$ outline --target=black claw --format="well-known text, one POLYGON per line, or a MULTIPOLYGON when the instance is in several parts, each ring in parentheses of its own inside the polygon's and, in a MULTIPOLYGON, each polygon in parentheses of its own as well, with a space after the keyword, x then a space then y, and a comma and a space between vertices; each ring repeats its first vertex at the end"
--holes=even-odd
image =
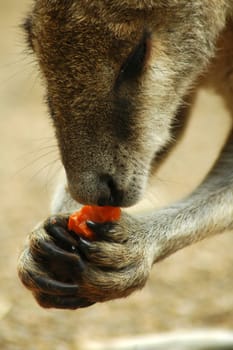
POLYGON ((89 252, 91 247, 91 243, 88 241, 82 238, 80 238, 79 251, 81 253, 85 253, 89 252))
POLYGON ((94 303, 87 300, 88 299, 78 298, 77 296, 63 297, 45 294, 40 294, 35 296, 39 304, 43 307, 47 308, 66 309, 75 310, 75 309, 87 307, 93 305, 94 303))
POLYGON ((81 237, 80 238, 80 242, 79 247, 84 245, 85 246, 88 248, 92 246, 92 243, 89 241, 81 237))
POLYGON ((107 239, 107 237, 105 237, 106 234, 113 229, 114 225, 115 224, 111 222, 99 223, 98 223, 91 221, 88 220, 86 223, 89 228, 97 235, 97 238, 102 239, 107 239))
POLYGON ((48 224, 46 227, 46 230, 49 236, 50 236, 55 240, 57 245, 61 248, 67 250, 71 252, 75 252, 75 251, 78 247, 79 236, 77 234, 75 238, 73 238, 67 230, 60 226, 57 226, 52 224, 48 224))
POLYGON ((33 281, 33 285, 35 290, 46 292, 49 292, 50 294, 59 295, 72 295, 77 294, 79 290, 79 286, 76 284, 65 283, 57 281, 41 275, 30 273, 28 273, 30 277, 31 281, 33 281))
POLYGON ((59 261, 63 260, 65 262, 80 265, 80 257, 76 254, 65 251, 57 246, 52 242, 50 242, 45 240, 41 240, 37 242, 37 244, 31 247, 33 253, 34 250, 35 255, 39 256, 37 257, 43 256, 51 260, 54 259, 58 259, 59 261))
POLYGON ((80 256, 85 260, 88 260, 89 262, 88 256, 91 250, 92 244, 88 241, 82 238, 80 238, 79 251, 80 256))
POLYGON ((85 299, 81 300, 83 301, 79 300, 80 304, 79 303, 79 308, 83 308, 91 306, 95 304, 95 302, 92 302, 85 299))

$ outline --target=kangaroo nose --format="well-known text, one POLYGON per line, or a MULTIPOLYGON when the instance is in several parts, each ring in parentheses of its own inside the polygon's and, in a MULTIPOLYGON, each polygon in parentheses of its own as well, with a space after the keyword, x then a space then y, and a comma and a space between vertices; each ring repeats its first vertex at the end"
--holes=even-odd
POLYGON ((116 184, 112 177, 108 174, 104 174, 100 176, 100 186, 101 188, 99 193, 99 197, 97 200, 97 204, 100 206, 120 206, 123 198, 123 191, 118 189, 116 184))

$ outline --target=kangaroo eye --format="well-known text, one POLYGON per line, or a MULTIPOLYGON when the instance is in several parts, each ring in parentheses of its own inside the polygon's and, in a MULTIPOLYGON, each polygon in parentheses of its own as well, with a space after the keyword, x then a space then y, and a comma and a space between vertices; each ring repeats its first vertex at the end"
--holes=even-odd
POLYGON ((147 55, 148 51, 149 41, 149 37, 148 33, 144 33, 143 37, 139 43, 136 47, 130 54, 127 59, 122 66, 119 73, 116 84, 119 85, 121 82, 136 79, 142 72, 145 65, 147 55))

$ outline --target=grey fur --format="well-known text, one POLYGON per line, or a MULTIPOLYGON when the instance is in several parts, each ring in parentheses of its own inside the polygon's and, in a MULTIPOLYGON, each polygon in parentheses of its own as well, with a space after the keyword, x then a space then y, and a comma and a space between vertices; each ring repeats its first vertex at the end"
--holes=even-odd
MULTIPOLYGON (((59 271, 48 271, 37 257, 49 254, 42 242, 50 244, 51 250, 55 249, 55 244, 48 232, 48 226, 55 220, 64 228, 68 214, 82 203, 96 204, 99 198, 108 198, 110 189, 105 176, 114 180, 114 185, 122 195, 117 199, 121 206, 129 206, 135 203, 142 197, 148 178, 152 171, 152 163, 158 154, 169 145, 172 137, 172 126, 184 101, 192 96, 200 85, 209 85, 222 95, 229 109, 233 114, 233 27, 232 22, 233 0, 156 0, 76 1, 37 0, 26 23, 29 44, 35 53, 46 84, 49 105, 63 162, 67 176, 67 185, 60 186, 54 206, 56 218, 48 219, 31 233, 19 260, 18 270, 21 280, 32 291, 40 305, 47 307, 75 308, 126 296, 145 285, 154 263, 189 245, 213 235, 233 229, 233 138, 231 133, 217 162, 201 185, 186 198, 170 206, 141 217, 133 217, 124 213, 114 228, 104 234, 105 240, 93 242, 83 247, 87 260, 78 274, 70 276, 65 269, 59 279, 59 271), (148 55, 142 72, 135 81, 124 81, 119 85, 114 85, 123 63, 140 41, 145 32, 149 33, 148 55), (55 303, 52 292, 37 277, 50 280, 50 285, 54 284, 54 272, 61 283, 64 291, 66 283, 77 285, 77 294, 70 296, 76 301, 71 301, 58 290, 55 303)), ((63 255, 55 256, 62 263, 63 255)))

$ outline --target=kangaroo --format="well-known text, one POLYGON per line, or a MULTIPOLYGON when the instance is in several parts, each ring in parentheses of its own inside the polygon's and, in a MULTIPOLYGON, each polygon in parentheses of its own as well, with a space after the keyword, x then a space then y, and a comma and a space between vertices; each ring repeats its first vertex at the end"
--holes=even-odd
POLYGON ((31 290, 40 306, 48 308, 77 309, 113 299, 125 297, 144 286, 154 263, 189 245, 213 235, 233 229, 233 138, 231 133, 216 163, 204 180, 189 196, 173 204, 140 216, 129 215, 123 211, 119 222, 100 224, 88 221, 88 225, 96 234, 98 239, 90 242, 84 239, 76 239, 67 228, 67 217, 82 204, 130 207, 142 198, 149 178, 169 151, 169 146, 173 144, 175 122, 185 110, 186 101, 191 99, 201 84, 210 86, 224 97, 226 103, 233 116, 233 0, 97 0, 36 0, 24 26, 29 46, 36 58, 45 83, 47 101, 66 175, 66 181, 60 185, 54 201, 53 214, 30 233, 18 262, 18 274, 24 285, 31 290))

